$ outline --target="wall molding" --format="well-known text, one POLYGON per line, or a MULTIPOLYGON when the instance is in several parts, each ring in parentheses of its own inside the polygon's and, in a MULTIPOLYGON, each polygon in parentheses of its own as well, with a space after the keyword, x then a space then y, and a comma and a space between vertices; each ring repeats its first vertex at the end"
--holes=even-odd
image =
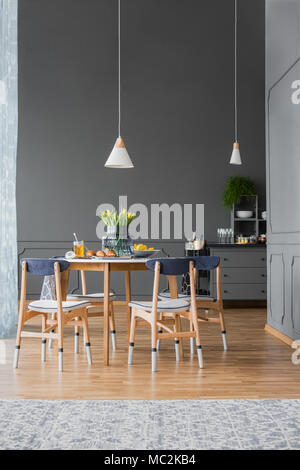
MULTIPOLYGON (((21 272, 20 265, 20 260, 21 258, 27 250, 39 250, 42 248, 40 247, 23 247, 22 251, 18 251, 18 289, 19 291, 21 287, 20 285, 21 279, 20 270, 21 272)), ((79 289, 80 289, 79 272, 77 272, 76 275, 77 283, 76 287, 71 290, 70 294, 78 293, 79 289)), ((28 292, 27 290, 27 295, 35 296, 39 296, 41 292, 28 292)), ((66 249, 64 248, 51 247, 47 246, 47 249, 51 250, 52 248, 53 250, 60 249, 66 249)))
POLYGON ((275 235, 291 233, 300 233, 300 230, 290 230, 274 231, 272 225, 272 215, 271 192, 271 170, 270 166, 271 162, 271 155, 270 132, 270 108, 271 92, 288 74, 298 63, 300 60, 299 56, 293 63, 281 76, 268 90, 267 105, 267 152, 268 182, 268 186, 267 190, 268 194, 268 213, 269 211, 268 217, 269 225, 271 233, 275 235))
POLYGON ((296 333, 300 334, 300 330, 295 329, 294 314, 294 271, 295 260, 296 258, 300 259, 300 256, 294 255, 292 256, 291 269, 291 316, 292 326, 296 333))
POLYGON ((286 313, 285 308, 285 266, 284 257, 283 253, 270 253, 269 270, 269 311, 272 319, 278 323, 276 319, 273 317, 272 308, 272 304, 271 300, 272 296, 272 269, 271 265, 273 260, 273 257, 278 256, 281 258, 282 266, 282 282, 283 298, 282 302, 283 312, 281 319, 281 324, 283 325, 284 318, 286 313))

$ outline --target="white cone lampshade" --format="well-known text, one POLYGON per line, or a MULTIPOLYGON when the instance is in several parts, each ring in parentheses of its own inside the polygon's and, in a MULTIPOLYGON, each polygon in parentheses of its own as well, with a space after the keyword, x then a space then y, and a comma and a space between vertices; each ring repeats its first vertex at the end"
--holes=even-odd
POLYGON ((233 146, 233 150, 231 155, 230 164, 241 165, 242 163, 239 149, 239 145, 238 142, 234 142, 233 146))
POLYGON ((126 149, 123 139, 120 137, 118 137, 111 153, 105 164, 105 167, 110 168, 133 168, 134 166, 126 149))

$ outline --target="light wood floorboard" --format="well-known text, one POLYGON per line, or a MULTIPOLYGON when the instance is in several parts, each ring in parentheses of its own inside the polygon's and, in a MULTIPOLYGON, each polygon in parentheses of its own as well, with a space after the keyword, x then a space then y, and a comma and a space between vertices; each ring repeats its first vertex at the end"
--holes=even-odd
MULTIPOLYGON (((80 340, 80 355, 74 356, 73 332, 72 328, 66 328, 64 348, 64 372, 59 374, 57 368, 57 352, 56 348, 47 353, 47 362, 42 364, 40 360, 41 346, 40 340, 28 338, 23 339, 20 357, 20 369, 12 370, 12 361, 14 350, 14 339, 0 341, 0 398, 62 399, 192 399, 235 398, 300 398, 300 366, 293 365, 291 361, 291 349, 265 332, 266 313, 264 309, 226 309, 225 314, 229 350, 224 353, 219 326, 215 324, 200 324, 205 368, 198 370, 196 356, 191 360, 189 350, 189 342, 185 340, 185 357, 180 363, 176 363, 173 341, 164 340, 158 356, 158 372, 151 374, 151 354, 150 329, 143 327, 137 329, 133 366, 127 366, 127 342, 126 307, 116 305, 116 323, 118 350, 111 353, 111 366, 107 367, 103 366, 103 319, 90 319, 91 341, 94 365, 88 367, 80 340)), ((33 328, 39 327, 35 318, 33 328)))

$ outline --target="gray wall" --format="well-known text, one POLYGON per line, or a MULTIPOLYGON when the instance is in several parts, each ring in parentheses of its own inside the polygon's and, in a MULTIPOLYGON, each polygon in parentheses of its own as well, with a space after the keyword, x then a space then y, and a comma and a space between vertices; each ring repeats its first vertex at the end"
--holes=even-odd
MULTIPOLYGON (((127 194, 129 203, 140 202, 147 205, 160 202, 205 203, 205 234, 207 239, 214 240, 217 227, 230 226, 230 215, 222 207, 222 193, 226 179, 234 173, 250 175, 259 188, 262 209, 265 205, 264 58, 264 2, 260 0, 239 0, 239 133, 243 166, 238 168, 228 165, 233 142, 234 80, 234 0, 201 0, 127 0, 122 2, 122 133, 135 166, 133 170, 104 169, 104 165, 117 135, 117 0, 22 0, 19 4, 19 136, 17 190, 19 251, 26 256, 45 256, 63 252, 70 247, 74 230, 87 241, 90 248, 97 248, 99 243, 96 237, 96 207, 103 202, 117 203, 118 194, 127 194)), ((183 243, 171 242, 164 245, 171 254, 183 254, 183 243)), ((135 282, 135 291, 143 295, 145 281, 135 282)))
POLYGON ((268 222, 268 324, 294 339, 299 338, 300 334, 300 218, 300 202, 299 175, 300 171, 299 148, 300 105, 293 104, 291 98, 293 80, 300 80, 300 0, 267 0, 266 5, 266 92, 267 114, 267 176, 268 222))

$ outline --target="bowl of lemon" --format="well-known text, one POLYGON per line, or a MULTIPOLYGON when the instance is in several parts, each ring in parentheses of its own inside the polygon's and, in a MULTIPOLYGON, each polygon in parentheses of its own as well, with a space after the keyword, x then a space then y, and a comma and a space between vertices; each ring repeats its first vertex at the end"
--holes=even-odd
POLYGON ((159 252, 161 250, 155 249, 152 247, 148 247, 147 245, 143 244, 134 244, 133 250, 134 256, 134 257, 138 257, 145 258, 149 257, 155 253, 159 252))

